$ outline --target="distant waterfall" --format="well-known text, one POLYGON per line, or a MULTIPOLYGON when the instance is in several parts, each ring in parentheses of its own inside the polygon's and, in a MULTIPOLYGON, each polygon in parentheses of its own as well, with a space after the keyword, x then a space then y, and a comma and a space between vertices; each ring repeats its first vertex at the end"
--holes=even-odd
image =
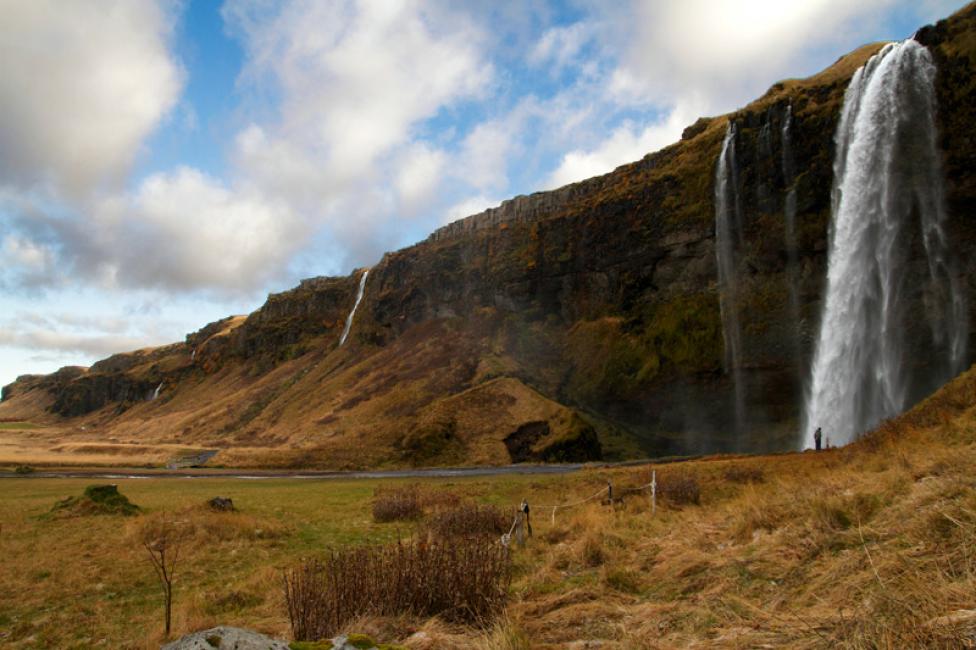
POLYGON ((152 394, 151 401, 155 401, 158 398, 162 388, 163 388, 164 382, 161 382, 155 389, 152 394))
POLYGON ((929 270, 923 308, 929 319, 934 353, 944 362, 944 381, 960 370, 966 356, 967 326, 963 293, 950 266, 948 246, 943 226, 946 216, 942 172, 936 142, 934 82, 936 70, 930 54, 921 44, 912 40, 886 46, 855 73, 847 89, 837 134, 827 284, 822 321, 813 363, 803 436, 806 447, 812 444, 812 429, 819 426, 831 440, 842 445, 908 406, 911 375, 906 363, 906 270, 914 217, 917 213, 929 270))
POLYGON ((339 348, 345 343, 350 331, 356 311, 363 297, 369 269, 365 269, 361 277, 356 298, 352 309, 348 315, 345 322, 345 326, 339 341, 339 348))
POLYGON ((787 255, 787 275, 789 290, 790 321, 794 327, 793 350, 794 364, 800 377, 802 373, 802 364, 800 344, 801 325, 798 256, 796 221, 797 200, 795 182, 795 163, 792 150, 792 105, 788 104, 784 114, 781 130, 781 163, 784 182, 784 187, 788 188, 784 203, 784 230, 787 255))
POLYGON ((719 297, 725 349, 724 365, 726 372, 732 374, 734 395, 735 433, 741 433, 743 429, 744 409, 744 388, 741 369, 741 329, 738 312, 738 284, 735 259, 736 242, 742 238, 741 215, 741 204, 738 191, 735 151, 736 127, 730 120, 717 164, 715 182, 716 254, 718 273, 719 297))

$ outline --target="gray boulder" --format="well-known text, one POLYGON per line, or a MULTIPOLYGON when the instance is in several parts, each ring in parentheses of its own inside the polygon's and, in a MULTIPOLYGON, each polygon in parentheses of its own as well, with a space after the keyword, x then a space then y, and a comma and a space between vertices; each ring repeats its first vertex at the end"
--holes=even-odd
POLYGON ((220 626, 190 634, 163 646, 160 650, 289 650, 287 642, 279 639, 275 639, 253 631, 234 627, 220 626))

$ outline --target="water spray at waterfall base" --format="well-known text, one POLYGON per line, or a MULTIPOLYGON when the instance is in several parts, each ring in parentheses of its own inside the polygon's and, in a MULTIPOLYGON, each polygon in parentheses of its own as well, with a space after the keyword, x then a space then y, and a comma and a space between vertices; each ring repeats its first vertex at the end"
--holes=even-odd
POLYGON ((911 239, 920 232, 929 274, 922 290, 934 356, 940 357, 941 383, 959 372, 966 357, 967 320, 963 293, 954 269, 945 231, 946 208, 935 118, 935 65, 927 48, 913 40, 887 45, 855 73, 848 87, 837 132, 827 282, 821 325, 813 360, 801 447, 812 446, 812 430, 819 426, 831 440, 842 445, 910 406, 912 380, 907 336, 911 276, 907 273, 911 239))
POLYGON ((364 295, 365 288, 367 277, 369 273, 369 269, 365 269, 361 277, 356 298, 353 307, 347 317, 343 331, 340 337, 338 346, 340 347, 345 343, 350 331, 356 311, 364 295))

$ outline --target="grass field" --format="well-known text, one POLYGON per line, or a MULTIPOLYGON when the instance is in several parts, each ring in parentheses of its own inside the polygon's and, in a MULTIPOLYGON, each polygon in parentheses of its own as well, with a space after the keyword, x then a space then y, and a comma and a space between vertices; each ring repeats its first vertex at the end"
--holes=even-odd
MULTIPOLYGON (((514 476, 425 481, 425 489, 449 491, 480 502, 514 506, 524 497, 533 505, 534 538, 514 552, 516 574, 505 616, 486 631, 454 626, 435 620, 363 618, 349 628, 415 648, 561 648, 579 640, 601 641, 603 648, 723 647, 859 648, 974 647, 976 630, 976 372, 971 371, 929 400, 854 446, 827 452, 703 460, 655 467, 661 486, 694 485, 700 492, 697 505, 689 492, 665 491, 653 516, 646 493, 637 493, 612 509, 594 502, 553 512, 542 507, 589 497, 612 479, 616 493, 647 482, 650 467, 587 471, 559 477, 514 476)), ((279 570, 325 549, 410 536, 413 523, 374 524, 369 507, 374 488, 397 481, 157 479, 119 481, 119 490, 146 511, 137 517, 91 516, 62 518, 45 515, 60 498, 80 494, 90 481, 0 478, 0 645, 26 648, 157 647, 162 640, 162 596, 136 535, 143 522, 165 514, 182 520, 194 532, 177 571, 174 635, 219 624, 242 625, 285 637, 289 633, 279 570), (232 496, 239 514, 209 514, 200 504, 215 495, 232 496)))

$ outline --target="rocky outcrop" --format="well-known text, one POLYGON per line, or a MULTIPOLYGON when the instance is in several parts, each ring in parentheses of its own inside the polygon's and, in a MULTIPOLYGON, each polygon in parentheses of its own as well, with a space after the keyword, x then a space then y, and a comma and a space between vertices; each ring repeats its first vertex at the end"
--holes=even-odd
POLYGON ((353 306, 358 278, 358 273, 342 278, 320 277, 303 280, 297 288, 284 292, 270 295, 262 307, 247 317, 232 338, 233 352, 241 357, 248 358, 270 354, 280 359, 298 356, 306 351, 301 344, 308 338, 323 337, 327 345, 337 341, 342 331, 345 318, 353 306))

